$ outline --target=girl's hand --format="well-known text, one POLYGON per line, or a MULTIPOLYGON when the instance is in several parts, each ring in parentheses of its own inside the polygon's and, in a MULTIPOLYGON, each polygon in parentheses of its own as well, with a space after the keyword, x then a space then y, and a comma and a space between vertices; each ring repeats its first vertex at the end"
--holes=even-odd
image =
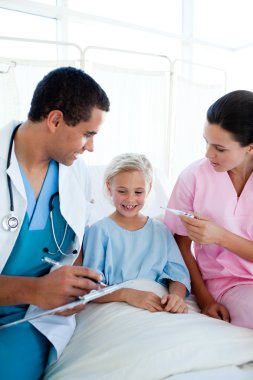
POLYGON ((201 219, 196 218, 191 218, 183 216, 180 216, 181 220, 186 228, 189 238, 194 241, 200 244, 220 244, 220 240, 222 236, 224 229, 219 226, 212 221, 202 216, 201 215, 201 219))
POLYGON ((202 314, 204 314, 213 318, 214 318, 226 321, 226 322, 230 322, 230 316, 228 311, 226 307, 219 303, 215 302, 211 304, 210 304, 201 309, 202 314))
POLYGON ((136 307, 148 310, 151 312, 163 311, 163 308, 161 304, 161 298, 154 293, 153 292, 143 291, 127 288, 129 289, 124 289, 126 294, 125 295, 125 301, 129 304, 136 307))
POLYGON ((183 298, 176 294, 166 294, 168 295, 163 296, 161 300, 161 305, 163 306, 163 310, 168 312, 175 313, 187 313, 188 311, 188 307, 183 298))
POLYGON ((84 310, 86 305, 79 305, 71 309, 67 309, 61 312, 54 313, 57 315, 66 316, 70 316, 74 314, 76 314, 84 310))

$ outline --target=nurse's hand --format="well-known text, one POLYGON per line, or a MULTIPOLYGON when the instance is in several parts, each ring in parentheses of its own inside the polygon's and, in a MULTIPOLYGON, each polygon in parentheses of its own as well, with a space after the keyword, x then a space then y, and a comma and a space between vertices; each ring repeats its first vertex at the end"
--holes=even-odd
POLYGON ((195 216, 195 218, 192 218, 184 216, 179 216, 184 225, 187 231, 189 238, 195 242, 202 244, 220 244, 221 239, 224 233, 225 229, 224 229, 212 221, 201 215, 200 219, 195 216))
POLYGON ((88 268, 81 266, 63 266, 46 275, 38 278, 34 278, 33 282, 34 286, 31 290, 32 294, 32 300, 30 303, 46 309, 54 308, 72 302, 78 298, 78 297, 88 293, 94 289, 100 289, 100 285, 98 283, 101 279, 100 274, 88 268))
POLYGON ((211 317, 214 318, 222 320, 228 322, 230 322, 230 317, 229 312, 225 306, 219 303, 215 302, 213 303, 208 305, 204 307, 201 311, 201 313, 211 317))

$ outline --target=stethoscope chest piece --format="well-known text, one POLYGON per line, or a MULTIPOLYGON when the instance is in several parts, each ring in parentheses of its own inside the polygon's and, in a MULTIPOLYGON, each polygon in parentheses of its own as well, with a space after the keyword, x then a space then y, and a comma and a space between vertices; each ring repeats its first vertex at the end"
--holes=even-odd
POLYGON ((3 218, 2 223, 4 230, 13 232, 14 231, 18 228, 19 222, 19 221, 18 217, 11 212, 11 213, 7 215, 3 218))

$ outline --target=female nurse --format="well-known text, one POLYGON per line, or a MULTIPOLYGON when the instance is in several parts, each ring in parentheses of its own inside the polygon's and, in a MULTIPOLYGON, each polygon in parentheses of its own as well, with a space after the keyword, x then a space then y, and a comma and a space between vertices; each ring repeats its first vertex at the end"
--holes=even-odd
POLYGON ((227 94, 216 101, 207 111, 207 121, 205 125, 203 135, 206 142, 206 157, 190 165, 181 173, 173 190, 168 207, 186 211, 192 211, 196 218, 184 216, 175 216, 167 212, 165 216, 165 222, 167 226, 174 234, 191 275, 192 288, 202 313, 244 327, 253 328, 253 179, 253 93, 249 91, 238 90, 227 94), (191 250, 193 241, 193 253, 191 250))

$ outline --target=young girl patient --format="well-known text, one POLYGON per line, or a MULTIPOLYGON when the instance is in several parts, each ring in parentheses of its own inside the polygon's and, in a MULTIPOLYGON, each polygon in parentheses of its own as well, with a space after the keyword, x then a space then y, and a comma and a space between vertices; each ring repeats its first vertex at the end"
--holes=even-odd
POLYGON ((125 288, 100 298, 97 302, 107 302, 118 301, 125 302, 133 306, 146 309, 152 312, 159 311, 165 311, 175 313, 187 313, 188 309, 184 299, 190 288, 189 274, 176 243, 173 237, 164 224, 157 220, 144 216, 141 212, 152 185, 152 166, 146 157, 141 154, 121 154, 113 159, 107 168, 105 175, 105 183, 106 189, 115 207, 115 211, 110 216, 106 217, 92 225, 85 234, 84 243, 84 265, 97 271, 103 275, 103 281, 109 285, 138 278, 153 280, 168 288, 169 294, 161 298, 152 292, 125 288))

